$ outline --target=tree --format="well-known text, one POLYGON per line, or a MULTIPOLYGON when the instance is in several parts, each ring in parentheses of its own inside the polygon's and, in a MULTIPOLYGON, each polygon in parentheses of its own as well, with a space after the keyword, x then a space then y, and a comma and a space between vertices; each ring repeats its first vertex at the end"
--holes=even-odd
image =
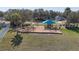
POLYGON ((43 21, 45 18, 45 11, 42 9, 35 9, 33 12, 33 19, 34 17, 36 21, 43 21))
POLYGON ((47 10, 45 10, 45 19, 51 18, 50 17, 50 12, 47 10))
POLYGON ((52 10, 48 11, 50 12, 50 18, 56 19, 55 18, 57 15, 62 16, 62 13, 60 12, 56 12, 52 10))
POLYGON ((29 21, 31 21, 33 14, 31 10, 26 9, 24 10, 23 8, 21 11, 20 9, 20 14, 22 18, 22 22, 29 21))
POLYGON ((71 9, 68 7, 67 7, 64 12, 63 14, 65 18, 66 16, 66 19, 71 12, 71 9))
POLYGON ((3 17, 4 16, 4 12, 0 11, 0 17, 3 17))
POLYGON ((64 12, 63 15, 67 20, 67 24, 65 25, 69 26, 70 22, 70 13, 72 12, 70 8, 68 7, 67 7, 64 12))
POLYGON ((9 13, 4 16, 6 20, 10 21, 11 22, 11 26, 14 27, 20 26, 21 22, 21 18, 22 19, 19 13, 9 13))

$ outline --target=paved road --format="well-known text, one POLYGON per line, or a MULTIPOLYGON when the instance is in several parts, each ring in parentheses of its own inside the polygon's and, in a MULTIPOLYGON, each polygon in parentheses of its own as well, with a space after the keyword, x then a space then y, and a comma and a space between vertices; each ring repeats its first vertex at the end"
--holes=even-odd
POLYGON ((10 24, 6 24, 6 27, 2 28, 2 30, 0 30, 0 38, 3 38, 8 31, 10 26, 10 24))

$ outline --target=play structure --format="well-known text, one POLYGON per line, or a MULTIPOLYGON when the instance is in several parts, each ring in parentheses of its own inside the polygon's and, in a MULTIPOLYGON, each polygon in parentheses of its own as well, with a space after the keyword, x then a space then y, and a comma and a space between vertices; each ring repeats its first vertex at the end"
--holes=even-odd
POLYGON ((57 21, 53 20, 46 20, 42 22, 44 25, 45 29, 51 29, 49 30, 57 29, 57 21))

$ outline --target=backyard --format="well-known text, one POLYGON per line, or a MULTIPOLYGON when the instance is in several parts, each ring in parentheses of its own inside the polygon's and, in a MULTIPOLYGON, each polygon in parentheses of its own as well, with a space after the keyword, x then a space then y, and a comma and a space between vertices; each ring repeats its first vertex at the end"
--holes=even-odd
POLYGON ((0 29, 0 51, 73 51, 71 50, 75 51, 79 51, 79 18, 78 14, 79 16, 79 11, 74 11, 74 12, 70 9, 72 8, 67 7, 64 11, 65 12, 61 12, 50 10, 46 10, 46 11, 43 9, 36 9, 32 10, 28 9, 11 9, 6 11, 5 13, 3 12, 4 15, 0 17, 4 18, 5 23, 1 21, 2 27, 4 27, 0 29), (5 22, 7 22, 8 20, 8 23, 5 22), (4 26, 5 25, 7 26, 4 26))
POLYGON ((79 33, 71 30, 65 29, 60 30, 64 33, 62 34, 41 34, 27 33, 22 33, 21 35, 23 38, 22 42, 18 47, 12 48, 11 43, 12 37, 13 39, 16 34, 16 32, 12 31, 8 31, 8 32, 3 39, 0 40, 0 50, 3 51, 7 50, 10 51, 10 50, 13 51, 54 51, 52 50, 57 51, 64 51, 64 50, 68 51, 71 50, 69 51, 75 50, 79 50, 79 33))

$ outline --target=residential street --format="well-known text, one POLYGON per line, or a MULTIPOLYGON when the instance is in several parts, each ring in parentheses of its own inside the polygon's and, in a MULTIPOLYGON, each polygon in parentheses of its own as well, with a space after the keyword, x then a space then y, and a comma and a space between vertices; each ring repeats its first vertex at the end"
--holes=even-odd
POLYGON ((7 25, 6 23, 6 26, 0 30, 0 38, 3 38, 8 31, 10 26, 9 22, 7 25))

